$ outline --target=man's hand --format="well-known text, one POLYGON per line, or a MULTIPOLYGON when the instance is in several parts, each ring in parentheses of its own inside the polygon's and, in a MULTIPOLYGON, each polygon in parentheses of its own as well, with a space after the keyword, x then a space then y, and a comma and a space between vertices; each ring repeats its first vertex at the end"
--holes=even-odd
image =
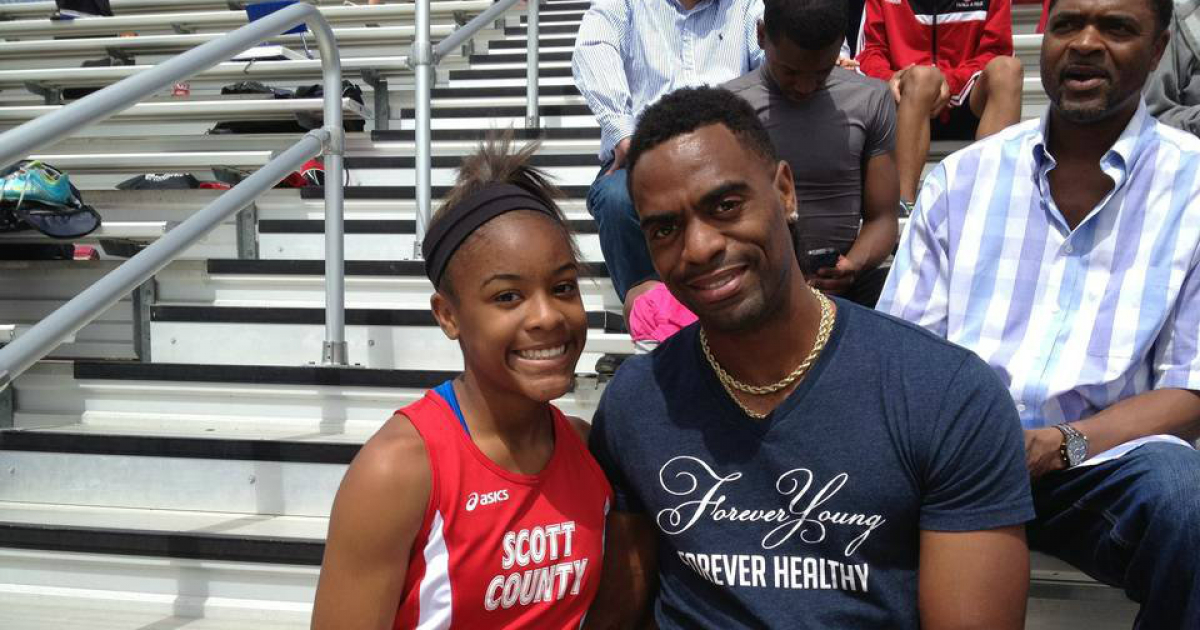
POLYGON ((915 64, 911 64, 896 72, 889 81, 889 87, 894 98, 897 104, 899 104, 902 97, 901 84, 904 76, 915 64))
POLYGON ((853 286, 858 274, 862 272, 862 265, 840 255, 836 267, 828 267, 817 270, 816 275, 810 282, 812 286, 823 292, 835 295, 841 295, 847 292, 853 286))
POLYGON ((618 142, 614 149, 614 160, 611 167, 605 174, 609 175, 624 167, 631 142, 631 137, 626 137, 618 142))
POLYGON ((850 70, 854 70, 860 67, 860 64, 854 59, 846 57, 840 57, 837 61, 838 66, 844 69, 850 70))
POLYGON ((1064 438, 1062 433, 1056 428, 1051 427, 1024 431, 1027 466, 1032 479, 1036 480, 1047 473, 1065 469, 1066 465, 1063 461, 1060 450, 1064 438))
POLYGON ((941 115, 942 111, 949 105, 951 95, 949 86, 943 74, 941 77, 941 83, 939 89, 939 95, 932 108, 931 118, 935 118, 941 115))

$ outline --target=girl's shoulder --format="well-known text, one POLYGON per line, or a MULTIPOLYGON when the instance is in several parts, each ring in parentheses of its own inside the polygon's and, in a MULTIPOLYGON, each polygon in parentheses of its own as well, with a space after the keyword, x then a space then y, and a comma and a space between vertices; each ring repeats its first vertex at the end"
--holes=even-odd
POLYGON ((589 438, 591 427, 590 423, 580 418, 564 414, 566 421, 581 439, 586 446, 589 438))

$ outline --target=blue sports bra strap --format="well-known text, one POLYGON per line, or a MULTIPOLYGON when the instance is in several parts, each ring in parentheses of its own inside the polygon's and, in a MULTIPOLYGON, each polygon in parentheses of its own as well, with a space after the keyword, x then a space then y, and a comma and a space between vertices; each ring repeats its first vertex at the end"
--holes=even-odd
POLYGON ((434 389, 437 394, 444 399, 454 412, 459 422, 467 436, 470 437, 470 431, 458 401, 453 385, 453 379, 446 381, 434 389))

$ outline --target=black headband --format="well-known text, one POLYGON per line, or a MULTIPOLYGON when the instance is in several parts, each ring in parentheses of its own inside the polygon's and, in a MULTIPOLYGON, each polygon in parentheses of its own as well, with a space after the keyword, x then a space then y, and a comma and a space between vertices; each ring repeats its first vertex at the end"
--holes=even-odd
POLYGON ((558 220, 558 216, 544 200, 517 185, 509 184, 491 184, 471 195, 454 206, 446 209, 431 226, 422 243, 422 252, 425 262, 426 274, 435 286, 439 287, 449 260, 466 239, 483 225, 502 214, 518 210, 531 210, 544 213, 558 220))

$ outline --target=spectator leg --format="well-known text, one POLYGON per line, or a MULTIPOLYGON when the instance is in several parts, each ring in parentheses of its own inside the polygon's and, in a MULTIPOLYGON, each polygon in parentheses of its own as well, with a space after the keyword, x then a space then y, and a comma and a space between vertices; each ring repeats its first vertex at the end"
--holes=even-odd
POLYGON ((933 107, 939 95, 942 78, 940 71, 934 66, 914 66, 905 73, 900 83, 901 98, 897 108, 897 127, 896 160, 900 183, 901 201, 915 202, 924 166, 930 149, 930 120, 933 107))
POLYGON ((598 228, 602 252, 618 297, 624 304, 630 290, 649 281, 657 281, 658 277, 651 260, 632 201, 629 196, 626 185, 626 171, 622 168, 606 176, 607 164, 590 188, 586 200, 588 210, 595 220, 598 228))
POLYGON ((1002 56, 992 59, 984 69, 969 97, 969 104, 973 112, 980 120, 975 139, 982 139, 1021 121, 1022 97, 1024 72, 1020 61, 1013 57, 1002 56))
POLYGON ((1129 597, 1142 605, 1135 627, 1142 630, 1200 628, 1200 452, 1177 444, 1153 443, 1139 448, 1114 461, 1048 475, 1034 484, 1033 491, 1038 520, 1029 526, 1030 547, 1060 557, 1100 581, 1124 589, 1129 597))

